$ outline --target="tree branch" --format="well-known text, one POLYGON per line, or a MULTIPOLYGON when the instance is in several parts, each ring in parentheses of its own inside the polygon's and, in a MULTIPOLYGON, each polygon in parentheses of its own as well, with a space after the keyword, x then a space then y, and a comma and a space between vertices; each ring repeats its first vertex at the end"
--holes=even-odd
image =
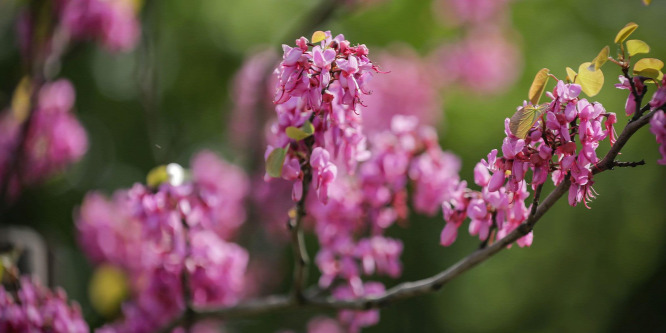
POLYGON ((645 160, 640 160, 642 161, 630 162, 614 161, 613 166, 616 167, 633 167, 645 165, 645 160))
MULTIPOLYGON (((363 310, 383 307, 398 301, 426 294, 437 291, 450 281, 503 250, 520 238, 528 234, 540 219, 569 189, 571 184, 569 179, 565 179, 538 205, 539 187, 535 195, 533 208, 527 220, 505 237, 486 247, 473 252, 445 270, 431 277, 415 281, 402 283, 388 290, 384 294, 377 296, 370 296, 352 300, 340 300, 330 297, 309 296, 304 294, 300 301, 285 295, 275 295, 242 303, 229 307, 213 309, 194 309, 197 319, 212 318, 224 318, 253 316, 271 312, 283 311, 300 308, 342 309, 363 310)), ((616 165, 615 159, 630 137, 639 129, 647 124, 656 111, 651 112, 626 126, 615 143, 604 157, 593 169, 594 175, 609 169, 616 165)), ((302 249, 299 245, 296 249, 302 249)))

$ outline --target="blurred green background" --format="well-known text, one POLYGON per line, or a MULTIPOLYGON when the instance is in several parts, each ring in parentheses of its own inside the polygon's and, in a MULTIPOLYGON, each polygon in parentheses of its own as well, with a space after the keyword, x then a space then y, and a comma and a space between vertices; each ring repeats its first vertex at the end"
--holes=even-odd
MULTIPOLYGON (((191 153, 203 147, 212 148, 233 162, 244 163, 227 143, 231 78, 246 56, 266 44, 278 51, 280 46, 312 31, 285 36, 298 27, 317 2, 305 0, 243 0, 149 0, 143 9, 144 43, 133 53, 112 56, 91 44, 77 46, 64 60, 60 77, 70 78, 77 90, 76 109, 89 134, 90 149, 84 160, 62 176, 25 193, 9 213, 11 223, 31 225, 41 232, 55 251, 55 282, 83 305, 87 319, 98 325, 101 319, 90 309, 86 294, 87 282, 92 269, 77 247, 74 235, 72 213, 88 190, 99 189, 109 192, 142 180, 154 165, 171 161, 187 165, 191 153)), ((589 210, 582 206, 571 208, 562 200, 535 226, 533 247, 527 249, 511 248, 445 286, 439 293, 398 303, 382 310, 380 324, 363 332, 549 332, 666 331, 666 195, 666 167, 655 165, 659 155, 654 137, 646 128, 632 138, 620 158, 626 161, 645 159, 647 166, 608 172, 597 176, 595 188, 600 194, 589 210)), ((666 59, 666 1, 656 0, 647 8, 638 0, 534 0, 511 2, 511 18, 525 63, 518 83, 501 96, 479 96, 460 90, 446 96, 444 118, 439 127, 443 147, 458 154, 463 162, 462 178, 472 180, 472 166, 492 149, 501 147, 504 120, 522 103, 535 72, 546 66, 558 77, 565 77, 564 69, 591 60, 604 45, 611 45, 616 32, 630 20, 641 25, 632 37, 644 40, 652 47, 651 57, 666 59)), ((367 44, 372 52, 396 42, 408 44, 424 55, 454 33, 435 18, 430 1, 390 0, 361 10, 337 12, 327 23, 317 28, 344 34, 350 41, 367 44)), ((444 269, 477 247, 479 242, 462 231, 455 245, 445 249, 437 244, 444 221, 438 218, 413 218, 407 230, 395 229, 391 233, 405 241, 403 281, 423 278, 444 269)), ((21 73, 11 17, 7 11, 0 18, 0 105, 6 106, 21 73)), ((283 328, 304 330, 304 314, 295 312, 229 322, 230 328, 243 332, 268 332, 283 328)), ((595 98, 618 115, 618 132, 626 122, 623 112, 626 93, 612 89, 619 71, 607 64, 605 89, 595 98)), ((286 248, 283 265, 291 265, 286 248)), ((310 242, 310 253, 315 253, 314 242, 310 242)))

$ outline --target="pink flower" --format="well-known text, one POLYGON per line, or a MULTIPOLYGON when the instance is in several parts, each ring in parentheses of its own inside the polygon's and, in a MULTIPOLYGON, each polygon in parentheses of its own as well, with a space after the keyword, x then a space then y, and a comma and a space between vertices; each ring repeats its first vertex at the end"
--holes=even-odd
POLYGON ((229 241, 245 218, 243 205, 248 185, 245 177, 241 170, 221 160, 211 152, 203 151, 192 158, 192 178, 179 184, 164 183, 152 189, 138 183, 129 190, 117 191, 111 202, 98 194, 90 194, 86 197, 76 218, 80 241, 84 250, 98 263, 109 263, 124 270, 132 284, 132 294, 130 300, 123 305, 123 319, 102 329, 106 332, 152 332, 180 315, 185 308, 183 277, 187 274, 190 301, 198 306, 235 304, 243 295, 245 274, 249 258, 246 250, 229 241))
POLYGON ((516 81, 521 71, 521 57, 517 46, 505 37, 498 33, 496 27, 486 27, 470 31, 472 32, 462 40, 454 44, 444 45, 434 52, 429 69, 435 72, 434 76, 440 79, 442 85, 450 85, 454 84, 461 85, 471 92, 481 94, 496 94, 505 91, 516 81))
POLYGON ((368 85, 373 94, 365 96, 364 102, 367 106, 362 112, 364 131, 369 135, 389 129, 390 123, 395 115, 415 116, 422 125, 436 126, 441 118, 443 105, 435 80, 427 63, 412 49, 402 48, 395 52, 385 52, 379 55, 377 60, 388 73, 374 78, 368 85))
POLYGON ((83 319, 79 305, 75 302, 68 304, 66 292, 59 288, 54 291, 49 290, 27 277, 21 277, 20 282, 20 288, 14 292, 7 291, 0 283, 0 328, 1 332, 72 333, 89 333, 89 327, 83 319))
POLYGON ((662 157, 658 162, 659 164, 666 165, 666 116, 664 112, 660 110, 655 113, 650 120, 650 131, 656 136, 656 140, 660 145, 659 150, 662 156, 662 157))
POLYGON ((109 51, 130 51, 137 43, 140 36, 140 25, 137 19, 135 11, 130 2, 117 0, 110 1, 96 0, 59 0, 59 12, 61 23, 74 40, 98 39, 109 51))
POLYGON ((308 322, 307 327, 307 333, 345 333, 344 329, 340 325, 336 320, 326 317, 319 316, 312 319, 308 322))
MULTIPOLYGON (((22 160, 18 162, 19 167, 18 174, 10 176, 10 196, 15 197, 20 191, 20 179, 27 185, 37 184, 60 172, 64 171, 68 166, 82 158, 88 147, 87 137, 84 128, 71 112, 74 105, 75 94, 72 85, 66 80, 59 80, 54 82, 44 84, 39 92, 38 105, 34 112, 21 154, 22 160)), ((7 111, 0 121, 0 173, 4 174, 11 171, 11 165, 19 139, 21 122, 11 111, 7 111)))
MULTIPOLYGON (((361 328, 374 325, 379 321, 379 310, 356 311, 350 310, 343 310, 339 312, 338 317, 339 321, 347 328, 347 332, 354 333, 360 332, 361 328)), ((385 289, 381 283, 377 282, 367 282, 363 284, 360 283, 356 285, 343 286, 336 288, 333 292, 333 296, 338 299, 346 300, 353 299, 360 297, 378 295, 384 293, 385 289)))

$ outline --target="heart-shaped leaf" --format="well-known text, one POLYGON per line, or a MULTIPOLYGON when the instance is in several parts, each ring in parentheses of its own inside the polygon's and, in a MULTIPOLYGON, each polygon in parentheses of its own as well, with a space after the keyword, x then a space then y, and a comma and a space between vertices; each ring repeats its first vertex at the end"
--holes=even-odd
POLYGON ((313 124, 309 121, 307 121, 299 128, 292 126, 287 127, 285 131, 288 137, 295 140, 299 141, 304 139, 312 135, 315 130, 313 124))
POLYGON ((322 31, 317 31, 313 33, 311 40, 312 43, 318 43, 326 39, 326 34, 322 31))
POLYGON ((645 53, 649 53, 650 49, 650 48, 644 41, 640 40, 627 40, 626 43, 627 50, 630 56, 634 56, 636 54, 645 53))
POLYGON ((601 68, 608 60, 610 49, 608 46, 605 46, 594 59, 592 62, 593 66, 591 64, 590 69, 595 71, 601 68))
POLYGON ((629 37, 638 27, 637 23, 631 22, 621 29, 616 36, 614 42, 617 44, 621 43, 629 37))
POLYGON ((589 69, 592 64, 591 62, 587 62, 579 65, 579 70, 574 83, 581 85, 582 91, 590 97, 597 95, 603 86, 604 81, 604 77, 603 72, 599 70, 595 71, 592 71, 589 69))
POLYGON ((537 105, 545 89, 546 84, 549 78, 548 73, 549 75, 549 69, 543 68, 538 71, 533 81, 528 94, 528 98, 532 104, 537 105))
POLYGON ((266 161, 266 172, 270 177, 277 178, 281 176, 283 166, 284 162, 288 149, 289 148, 275 148, 269 155, 266 161))
POLYGON ((545 112, 547 108, 548 104, 534 106, 532 105, 528 105, 520 109, 514 113, 510 120, 509 128, 513 134, 517 137, 521 139, 525 139, 529 131, 538 120, 545 112))

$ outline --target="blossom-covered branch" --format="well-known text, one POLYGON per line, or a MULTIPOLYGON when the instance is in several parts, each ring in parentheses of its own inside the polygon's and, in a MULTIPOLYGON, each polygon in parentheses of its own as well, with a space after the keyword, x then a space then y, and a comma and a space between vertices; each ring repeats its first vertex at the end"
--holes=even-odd
MULTIPOLYGON (((505 249, 512 244, 532 231, 535 225, 571 187, 571 181, 564 180, 539 204, 537 209, 528 217, 526 221, 507 235, 486 248, 477 250, 441 272, 431 277, 420 280, 402 283, 380 294, 348 300, 343 300, 330 297, 318 297, 304 298, 300 303, 287 296, 277 295, 242 303, 235 306, 217 309, 196 309, 196 318, 217 318, 222 319, 252 316, 270 312, 290 310, 298 308, 309 308, 365 310, 387 306, 398 301, 431 293, 440 290, 444 285, 465 272, 505 249)), ((658 111, 653 111, 627 125, 611 149, 597 165, 595 174, 612 169, 612 165, 622 148, 636 132, 650 122, 651 117, 658 111)))

